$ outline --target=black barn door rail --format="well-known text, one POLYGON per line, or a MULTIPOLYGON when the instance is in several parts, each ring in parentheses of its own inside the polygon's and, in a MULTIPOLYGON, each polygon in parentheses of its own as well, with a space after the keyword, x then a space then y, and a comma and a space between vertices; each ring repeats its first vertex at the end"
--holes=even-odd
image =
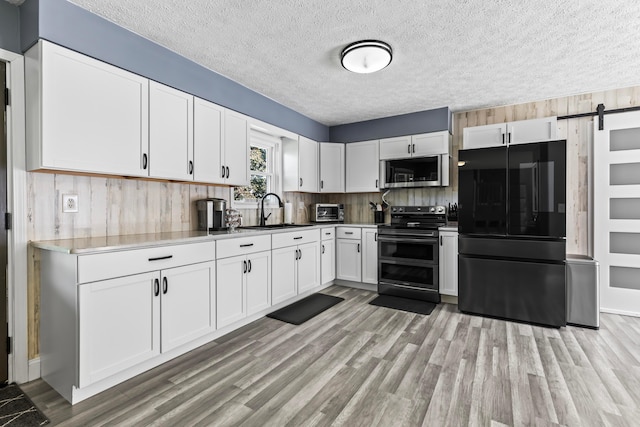
POLYGON ((558 120, 578 118, 585 117, 598 116, 599 120, 599 130, 604 130, 604 114, 612 114, 626 112, 636 111, 640 111, 640 106, 622 108, 609 110, 605 111, 605 107, 604 104, 598 104, 595 112, 584 113, 562 116, 557 117, 558 120))

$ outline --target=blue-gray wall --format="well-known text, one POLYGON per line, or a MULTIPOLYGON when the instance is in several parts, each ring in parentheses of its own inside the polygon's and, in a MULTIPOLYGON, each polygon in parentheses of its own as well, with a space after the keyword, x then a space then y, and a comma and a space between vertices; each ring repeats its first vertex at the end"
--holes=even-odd
POLYGON ((448 107, 444 107, 437 109, 423 111, 401 115, 342 125, 334 126, 330 128, 330 140, 336 142, 352 142, 414 134, 434 132, 448 130, 451 134, 452 120, 452 113, 448 107))
POLYGON ((210 101, 317 141, 350 142, 451 129, 451 113, 448 107, 350 124, 335 126, 330 128, 175 53, 65 0, 28 0, 18 9, 0 0, 0 11, 6 8, 10 12, 8 22, 19 36, 12 39, 24 52, 40 39, 44 39, 210 101))
POLYGON ((4 1, 0 1, 0 48, 17 53, 21 53, 20 47, 19 8, 4 1))

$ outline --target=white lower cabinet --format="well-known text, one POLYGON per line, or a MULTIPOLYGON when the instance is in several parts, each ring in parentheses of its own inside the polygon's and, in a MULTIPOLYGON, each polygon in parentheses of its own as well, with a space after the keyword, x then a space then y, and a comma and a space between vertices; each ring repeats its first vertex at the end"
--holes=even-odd
POLYGON ((362 282, 373 284, 378 284, 378 259, 377 236, 377 228, 362 228, 362 282))
POLYGON ((79 356, 79 387, 84 387, 166 352, 215 330, 214 303, 215 264, 209 262, 78 285, 79 356))
POLYGON ((273 272, 272 305, 277 304, 320 285, 320 235, 319 230, 303 230, 305 231, 274 234, 272 244, 273 244, 272 257, 273 272))
POLYGON ((440 231, 439 262, 439 285, 441 294, 454 296, 458 296, 458 232, 454 231, 440 231))
POLYGON ((361 282, 362 277, 362 268, 361 245, 360 237, 356 239, 350 239, 340 238, 336 239, 336 276, 338 279, 361 282))
POLYGON ((270 270, 271 262, 271 254, 269 250, 256 253, 236 256, 217 260, 217 327, 221 328, 229 325, 249 315, 271 306, 271 274, 270 270))
POLYGON ((321 231, 321 284, 326 284, 336 279, 336 257, 335 234, 335 228, 327 228, 322 230, 321 231))

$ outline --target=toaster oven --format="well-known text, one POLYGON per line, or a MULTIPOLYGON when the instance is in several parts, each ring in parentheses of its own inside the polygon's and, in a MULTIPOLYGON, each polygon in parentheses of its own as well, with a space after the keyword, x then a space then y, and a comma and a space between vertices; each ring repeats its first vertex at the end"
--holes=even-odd
POLYGON ((344 222, 344 204, 314 204, 310 206, 310 220, 313 222, 344 222))

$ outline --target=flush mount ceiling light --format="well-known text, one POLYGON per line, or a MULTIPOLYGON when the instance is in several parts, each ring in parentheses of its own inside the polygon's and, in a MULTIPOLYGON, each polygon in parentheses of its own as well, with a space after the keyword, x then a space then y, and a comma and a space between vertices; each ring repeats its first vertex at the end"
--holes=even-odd
POLYGON ((366 40, 353 43, 344 48, 341 54, 341 60, 343 68, 356 73, 372 73, 381 70, 389 65, 392 59, 392 49, 388 44, 381 41, 371 40, 366 40))

